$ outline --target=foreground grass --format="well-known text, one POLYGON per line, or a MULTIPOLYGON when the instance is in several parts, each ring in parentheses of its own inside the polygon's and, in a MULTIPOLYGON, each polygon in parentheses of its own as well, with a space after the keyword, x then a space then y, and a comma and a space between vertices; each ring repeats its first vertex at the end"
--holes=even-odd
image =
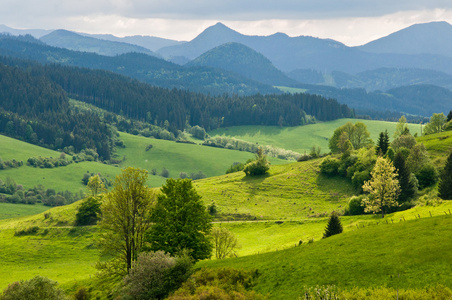
MULTIPOLYGON (((295 127, 260 126, 241 126, 217 129, 209 132, 210 136, 223 135, 239 139, 264 145, 272 145, 277 147, 295 151, 301 153, 309 153, 313 146, 321 147, 323 153, 329 152, 328 144, 328 140, 333 134, 334 130, 348 122, 354 123, 359 122, 365 123, 373 141, 377 141, 379 133, 383 131, 388 130, 391 140, 396 126, 398 122, 391 122, 370 120, 350 119, 341 119, 332 121, 295 127)), ((420 124, 408 124, 411 134, 420 133, 420 124)))
POLYGON ((269 294, 271 299, 296 299, 300 296, 303 286, 329 285, 334 284, 341 288, 349 289, 355 287, 366 288, 384 286, 392 288, 400 288, 413 289, 442 284, 452 288, 452 255, 450 251, 452 244, 450 237, 452 222, 452 216, 442 216, 395 223, 381 223, 377 226, 369 226, 360 230, 350 231, 313 243, 306 243, 298 247, 293 247, 287 250, 223 260, 205 261, 198 263, 197 267, 228 267, 243 268, 249 270, 257 269, 261 275, 255 290, 264 294, 269 294))

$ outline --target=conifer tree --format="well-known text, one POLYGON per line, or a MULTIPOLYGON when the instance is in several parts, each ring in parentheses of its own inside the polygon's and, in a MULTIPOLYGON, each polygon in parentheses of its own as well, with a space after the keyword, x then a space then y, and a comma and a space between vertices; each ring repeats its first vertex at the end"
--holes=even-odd
POLYGON ((333 235, 337 234, 342 233, 343 229, 343 228, 338 215, 336 212, 334 212, 331 214, 324 232, 323 238, 326 238, 333 235))
POLYGON ((397 171, 400 188, 400 193, 397 199, 398 202, 401 203, 406 201, 413 196, 416 191, 416 187, 410 179, 410 172, 406 164, 404 156, 401 152, 397 152, 394 158, 393 164, 397 171))
POLYGON ((448 200, 452 199, 452 152, 451 152, 448 157, 446 161, 446 164, 443 171, 440 176, 440 180, 438 186, 438 196, 443 199, 448 200))
POLYGON ((381 155, 385 155, 389 147, 389 139, 388 132, 386 129, 385 131, 380 133, 379 136, 377 143, 376 149, 377 155, 379 155, 381 151, 381 155))

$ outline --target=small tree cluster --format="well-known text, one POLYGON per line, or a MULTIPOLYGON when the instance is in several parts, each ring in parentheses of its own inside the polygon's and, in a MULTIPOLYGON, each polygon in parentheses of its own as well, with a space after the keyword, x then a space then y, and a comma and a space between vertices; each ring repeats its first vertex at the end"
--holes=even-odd
POLYGON ((65 295, 63 290, 59 288, 57 283, 45 277, 40 276, 36 276, 29 280, 17 282, 8 285, 8 286, 0 297, 0 300, 34 300, 38 299, 55 300, 66 300, 67 298, 65 295))
POLYGON ((452 151, 447 158, 445 166, 440 175, 440 180, 438 186, 438 196, 443 199, 446 200, 451 200, 452 198, 452 151))
POLYGON ((262 148, 259 148, 256 155, 256 159, 250 163, 246 164, 243 170, 245 172, 246 176, 253 176, 262 175, 266 174, 270 167, 270 164, 267 159, 263 152, 262 148))

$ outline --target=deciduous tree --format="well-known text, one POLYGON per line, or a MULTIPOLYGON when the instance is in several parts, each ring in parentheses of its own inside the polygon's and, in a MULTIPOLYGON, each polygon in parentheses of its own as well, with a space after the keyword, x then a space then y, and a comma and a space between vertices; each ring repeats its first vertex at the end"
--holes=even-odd
POLYGON ((212 226, 210 216, 201 200, 201 196, 195 190, 190 179, 176 179, 169 178, 162 187, 155 208, 151 216, 152 225, 147 239, 150 244, 150 249, 154 251, 162 250, 171 254, 175 255, 186 249, 192 252, 189 254, 196 260, 210 258, 213 246, 209 236, 212 226))
POLYGON ((381 213, 383 219, 386 210, 391 207, 399 205, 396 200, 400 192, 400 187, 394 167, 390 161, 382 157, 378 157, 375 165, 371 173, 372 179, 364 183, 363 188, 364 191, 370 193, 370 197, 363 199, 365 206, 365 212, 381 213))
POLYGON ((101 270, 115 270, 113 275, 123 275, 129 271, 132 266, 132 262, 137 259, 137 256, 143 246, 145 233, 151 226, 149 219, 154 203, 155 196, 152 190, 146 186, 146 182, 148 175, 147 171, 141 169, 129 167, 130 168, 123 169, 121 174, 116 177, 114 184, 113 190, 105 195, 103 202, 101 206, 102 218, 100 223, 101 233, 101 239, 99 243, 103 254, 107 254, 117 258, 110 262, 121 264, 118 266, 108 266, 108 262, 98 265, 101 270))
POLYGON ((224 227, 214 227, 212 230, 212 236, 214 241, 215 249, 215 254, 217 259, 222 259, 227 257, 228 255, 233 253, 238 246, 238 241, 235 235, 226 228, 224 227))

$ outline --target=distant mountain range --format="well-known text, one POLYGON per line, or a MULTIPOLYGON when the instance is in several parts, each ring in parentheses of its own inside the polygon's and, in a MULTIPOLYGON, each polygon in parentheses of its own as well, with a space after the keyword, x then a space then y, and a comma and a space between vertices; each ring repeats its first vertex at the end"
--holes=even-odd
POLYGON ((414 25, 385 37, 358 47, 349 47, 337 41, 304 36, 292 37, 279 33, 268 36, 248 36, 235 31, 220 23, 208 28, 191 41, 185 42, 141 36, 119 38, 111 35, 92 35, 59 30, 51 32, 11 30, 10 34, 25 34, 40 35, 40 41, 53 46, 85 52, 94 52, 103 56, 52 48, 28 39, 34 46, 2 46, 0 54, 32 59, 44 62, 54 62, 85 67, 103 69, 126 75, 157 86, 183 89, 216 95, 226 93, 245 95, 256 93, 279 93, 273 86, 297 87, 309 92, 336 99, 363 112, 382 111, 388 110, 425 116, 437 111, 448 112, 452 107, 452 26, 444 21, 414 25))

